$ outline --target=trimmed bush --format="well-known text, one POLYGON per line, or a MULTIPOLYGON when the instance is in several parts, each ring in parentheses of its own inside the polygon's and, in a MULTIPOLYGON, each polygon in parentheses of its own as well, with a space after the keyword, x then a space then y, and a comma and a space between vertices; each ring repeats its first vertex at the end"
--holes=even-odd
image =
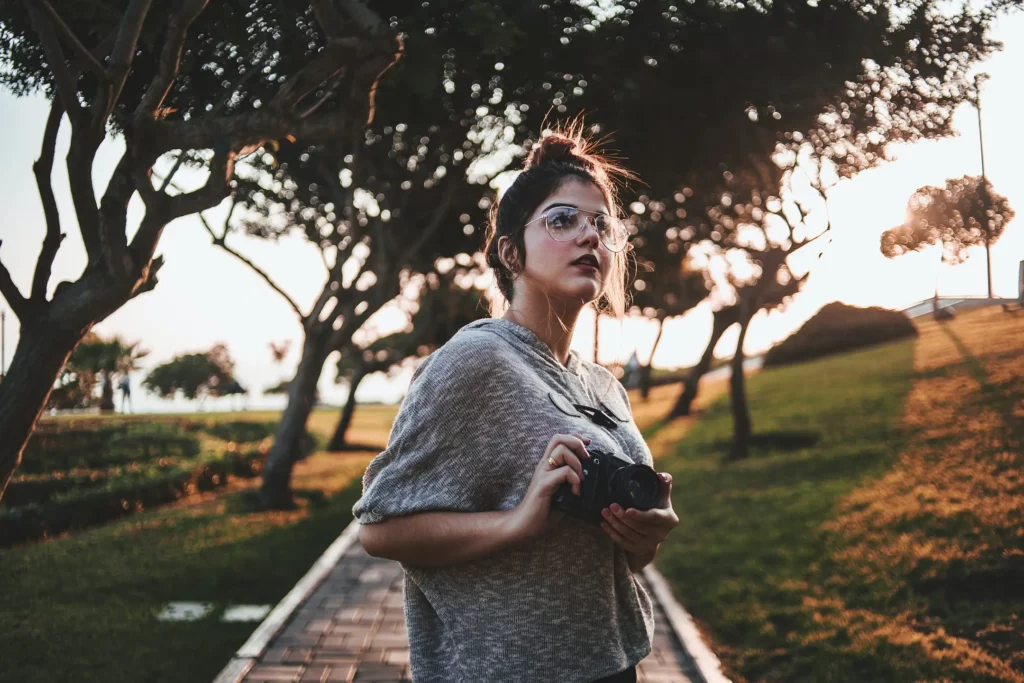
POLYGON ((108 478, 105 472, 93 472, 85 475, 65 476, 61 474, 53 476, 46 476, 18 479, 14 479, 9 483, 0 506, 11 508, 34 504, 40 504, 46 502, 55 496, 75 490, 80 490, 102 486, 108 478))
POLYGON ((834 302, 824 307, 791 336, 765 354, 764 367, 796 363, 911 336, 916 336, 918 332, 912 321, 902 311, 893 311, 877 307, 860 308, 834 302))
POLYGON ((0 547, 50 537, 67 531, 82 529, 108 522, 144 509, 169 503, 197 492, 212 490, 227 484, 232 466, 229 459, 200 463, 190 469, 177 469, 153 478, 140 479, 132 477, 113 481, 106 486, 56 495, 48 502, 41 504, 30 504, 0 512, 0 547))
POLYGON ((206 432, 222 440, 240 443, 252 443, 274 435, 277 427, 277 423, 269 422, 224 421, 211 424, 205 428, 206 432))
POLYGON ((41 442, 42 449, 37 447, 32 453, 27 449, 20 471, 26 474, 37 474, 66 471, 78 468, 94 469, 135 462, 148 462, 163 458, 192 458, 199 454, 199 444, 196 438, 162 429, 132 430, 115 429, 94 430, 94 434, 87 434, 87 430, 71 430, 47 435, 47 439, 41 442))

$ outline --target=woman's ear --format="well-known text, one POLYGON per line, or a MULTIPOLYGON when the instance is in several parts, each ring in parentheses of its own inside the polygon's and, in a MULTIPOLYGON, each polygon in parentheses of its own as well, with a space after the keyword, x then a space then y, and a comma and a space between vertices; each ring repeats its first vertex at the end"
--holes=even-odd
POLYGON ((516 274, 518 269, 515 246, 510 238, 506 236, 501 236, 498 241, 498 251, 499 259, 502 263, 511 273, 516 274))

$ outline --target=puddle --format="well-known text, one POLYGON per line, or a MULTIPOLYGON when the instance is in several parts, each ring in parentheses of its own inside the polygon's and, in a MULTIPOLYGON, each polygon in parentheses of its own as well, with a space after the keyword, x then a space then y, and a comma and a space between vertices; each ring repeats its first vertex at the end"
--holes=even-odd
POLYGON ((157 619, 161 621, 195 621, 204 618, 213 611, 213 603, 193 602, 170 602, 157 615, 157 619))
POLYGON ((235 605, 226 608, 221 618, 221 621, 228 622, 255 622, 262 621, 271 610, 273 606, 267 605, 235 605))

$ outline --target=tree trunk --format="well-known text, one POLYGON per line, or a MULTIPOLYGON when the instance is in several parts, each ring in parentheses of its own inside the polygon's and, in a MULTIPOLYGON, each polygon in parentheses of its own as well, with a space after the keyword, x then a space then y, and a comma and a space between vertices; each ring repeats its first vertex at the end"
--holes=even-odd
POLYGON ((366 373, 359 371, 354 374, 350 382, 349 393, 341 417, 327 449, 328 451, 337 452, 345 450, 346 445, 346 434, 352 419, 356 405, 356 401, 355 397, 357 389, 362 380, 366 377, 366 373))
POLYGON ((643 400, 648 400, 651 387, 651 379, 653 359, 655 355, 663 335, 665 320, 658 318, 658 331, 648 363, 640 366, 638 373, 640 393, 643 400))
POLYGON ((745 356, 743 348, 746 335, 752 316, 745 316, 740 322, 740 330, 735 353, 731 362, 730 393, 730 403, 733 416, 734 433, 730 459, 737 460, 746 458, 749 454, 749 450, 752 433, 752 425, 745 390, 745 383, 744 366, 745 356))
POLYGON ((299 365, 296 375, 290 382, 288 388, 288 402, 277 430, 273 446, 268 457, 261 490, 262 501, 265 507, 272 509, 286 509, 293 506, 290 484, 293 465, 303 454, 303 438, 306 432, 306 424, 313 407, 317 384, 330 349, 331 327, 314 322, 312 329, 307 330, 299 365))
POLYGON ((20 336, 9 371, 0 386, 0 481, 0 501, 10 479, 20 463, 24 449, 42 413, 57 377, 75 346, 84 334, 84 329, 76 338, 67 334, 61 335, 43 320, 22 327, 20 336))
POLYGON ((693 402, 697 397, 700 380, 708 371, 713 360, 713 352, 723 333, 736 321, 735 307, 731 306, 714 313, 712 334, 708 344, 698 364, 692 368, 684 383, 684 390, 669 415, 669 419, 690 415, 693 402))
POLYGON ((994 298, 992 280, 991 244, 990 243, 989 233, 986 229, 985 236, 985 244, 987 260, 987 295, 989 299, 994 298))
POLYGON ((115 411, 114 398, 114 391, 112 378, 112 374, 108 371, 102 371, 100 411, 104 413, 111 413, 115 411))

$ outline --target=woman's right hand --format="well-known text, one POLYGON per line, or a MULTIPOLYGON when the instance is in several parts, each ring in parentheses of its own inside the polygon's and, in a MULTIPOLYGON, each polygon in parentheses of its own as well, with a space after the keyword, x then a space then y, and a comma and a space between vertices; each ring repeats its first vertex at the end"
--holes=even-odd
POLYGON ((536 468, 527 491, 522 501, 513 509, 511 518, 514 528, 514 535, 524 540, 533 539, 545 531, 551 518, 551 498, 562 483, 569 483, 576 495, 580 495, 580 488, 584 473, 583 462, 590 459, 585 447, 591 440, 578 434, 556 434, 552 438, 536 468))

